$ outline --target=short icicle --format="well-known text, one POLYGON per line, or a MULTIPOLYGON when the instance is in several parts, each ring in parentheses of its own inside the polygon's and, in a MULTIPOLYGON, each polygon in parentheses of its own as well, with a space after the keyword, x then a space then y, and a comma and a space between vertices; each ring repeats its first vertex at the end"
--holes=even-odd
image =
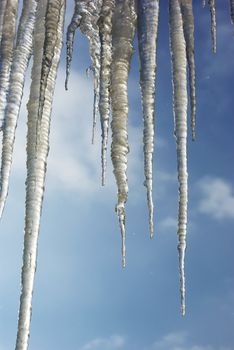
POLYGON ((232 24, 234 25, 234 0, 230 0, 230 11, 232 24))
POLYGON ((88 38, 90 45, 90 54, 92 62, 91 70, 93 71, 94 81, 94 95, 93 118, 92 139, 92 143, 94 143, 95 131, 97 119, 99 100, 100 71, 100 39, 99 34, 98 21, 102 3, 102 0, 95 0, 91 1, 83 0, 75 0, 75 11, 70 25, 67 34, 67 76, 65 86, 67 89, 67 83, 70 69, 71 59, 73 48, 73 43, 75 30, 79 26, 82 33, 88 38))
POLYGON ((194 142, 195 138, 196 112, 196 96, 195 69, 194 46, 194 20, 192 0, 180 0, 182 16, 183 21, 184 35, 186 43, 186 49, 187 57, 189 72, 190 98, 190 107, 191 121, 192 139, 194 142))
POLYGON ((206 0, 202 0, 202 7, 204 8, 206 5, 206 0))
POLYGON ((33 34, 38 0, 24 0, 22 14, 20 19, 15 50, 14 51, 12 66, 10 77, 10 81, 6 107, 5 111, 2 144, 2 151, 0 177, 0 218, 1 218, 8 192, 10 172, 11 168, 15 135, 16 128, 23 94, 23 90, 25 79, 25 75, 32 52, 32 48, 33 34))
POLYGON ((0 128, 4 128, 3 127, 4 114, 6 105, 6 100, 9 86, 9 82, 11 67, 13 55, 14 42, 16 30, 16 22, 18 6, 18 0, 7 0, 4 16, 3 22, 1 43, 0 60, 1 63, 0 68, 0 128))
POLYGON ((122 239, 122 265, 125 267, 126 252, 125 243, 126 236, 125 231, 125 204, 127 200, 128 192, 127 173, 127 155, 129 151, 127 126, 128 116, 128 97, 127 86, 131 57, 133 52, 133 48, 132 44, 134 36, 136 23, 136 4, 134 0, 116 0, 116 5, 113 18, 112 42, 113 46, 113 57, 111 71, 111 94, 112 116, 112 121, 111 125, 112 129, 112 135, 111 156, 114 170, 113 171, 116 179, 118 191, 118 201, 116 209, 118 215, 122 239))
POLYGON ((28 106, 28 123, 27 146, 27 169, 26 192, 26 204, 25 227, 24 245, 22 275, 21 280, 22 285, 16 345, 16 350, 28 350, 28 345, 32 303, 33 287, 34 283, 36 264, 38 238, 42 205, 44 192, 47 159, 49 148, 49 140, 50 120, 53 96, 58 65, 60 57, 62 42, 63 27, 65 8, 65 0, 40 0, 39 5, 36 22, 34 44, 34 61, 32 71, 32 79, 30 96, 28 106), (44 45, 50 45, 50 41, 48 37, 56 35, 56 45, 52 48, 55 50, 51 54, 53 58, 47 81, 44 103, 40 123, 38 123, 38 113, 41 90, 41 77, 44 45), (46 13, 47 8, 51 10, 46 13), (47 36, 45 39, 45 31, 47 36))
POLYGON ((181 308, 182 315, 185 315, 185 278, 184 265, 186 245, 187 221, 188 182, 187 163, 187 88, 186 65, 186 45, 183 30, 183 26, 181 10, 179 0, 170 0, 169 3, 170 27, 170 40, 172 60, 173 84, 173 97, 174 111, 175 133, 177 152, 178 171, 179 191, 178 229, 178 244, 179 260, 180 282, 181 308))
POLYGON ((80 26, 80 23, 82 16, 79 10, 80 6, 80 1, 75 0, 75 5, 74 12, 72 18, 72 19, 67 29, 66 42, 66 52, 67 50, 66 59, 66 72, 65 89, 68 90, 68 84, 72 59, 73 54, 74 38, 76 29, 80 26))
POLYGON ((7 0, 1 0, 0 3, 0 48, 1 46, 1 41, 2 33, 4 18, 5 11, 7 0))
POLYGON ((216 40, 216 15, 215 4, 215 0, 208 0, 209 8, 210 6, 211 22, 211 26, 212 44, 212 48, 214 53, 216 53, 216 40))
POLYGON ((157 41, 159 13, 159 0, 138 0, 138 41, 140 61, 140 80, 142 99, 142 103, 144 119, 144 130, 143 134, 144 154, 144 162, 145 184, 147 191, 147 199, 149 215, 149 223, 150 237, 152 238, 154 233, 153 214, 154 207, 153 204, 153 196, 152 192, 153 184, 153 163, 154 141, 154 131, 155 127, 154 123, 155 89, 156 65, 157 41))
POLYGON ((100 17, 98 22, 100 34, 101 51, 100 68, 100 91, 99 108, 101 124, 102 134, 102 147, 101 151, 102 171, 102 184, 104 187, 106 178, 107 150, 108 137, 110 116, 110 77, 112 58, 112 19, 115 1, 113 0, 103 0, 102 9, 101 7, 100 17))

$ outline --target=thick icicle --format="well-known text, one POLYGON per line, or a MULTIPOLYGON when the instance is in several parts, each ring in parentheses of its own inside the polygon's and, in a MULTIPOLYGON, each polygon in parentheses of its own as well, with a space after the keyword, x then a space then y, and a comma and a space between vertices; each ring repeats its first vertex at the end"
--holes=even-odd
POLYGON ((173 97, 174 111, 175 133, 177 149, 178 174, 179 188, 179 201, 178 224, 178 238, 179 242, 178 246, 179 258, 180 283, 181 305, 181 311, 183 316, 185 313, 185 281, 184 264, 186 245, 187 219, 187 196, 188 188, 187 181, 188 177, 187 170, 187 90, 186 67, 186 48, 184 36, 181 9, 179 4, 179 0, 170 0, 169 4, 170 24, 170 37, 172 60, 173 82, 173 97))
POLYGON ((18 5, 18 0, 7 0, 4 17, 3 23, 1 43, 0 62, 1 62, 0 69, 0 125, 1 129, 4 118, 4 113, 6 105, 6 101, 7 93, 9 85, 9 80, 12 61, 13 53, 14 42, 16 27, 16 21, 18 5))
POLYGON ((144 120, 144 131, 143 135, 144 153, 144 161, 145 183, 147 191, 147 198, 149 214, 149 222, 150 236, 152 239, 154 230, 153 221, 153 197, 152 193, 153 181, 153 162, 154 140, 154 116, 155 94, 156 59, 157 45, 159 10, 159 0, 138 0, 138 37, 140 61, 140 81, 142 97, 142 101, 144 120))
POLYGON ((195 140, 195 134, 196 112, 196 100, 195 77, 195 70, 194 47, 194 22, 193 9, 192 0, 180 0, 182 14, 184 33, 186 44, 187 62, 188 60, 189 74, 190 96, 190 105, 191 121, 192 139, 195 140))
POLYGON ((32 50, 33 32, 35 23, 35 19, 38 0, 24 0, 23 8, 18 30, 16 46, 14 51, 12 67, 10 77, 9 89, 6 108, 5 112, 2 145, 1 171, 0 174, 0 218, 2 214, 7 196, 9 184, 9 180, 12 158, 16 127, 22 98, 25 76, 32 50))
POLYGON ((113 171, 116 179, 118 190, 118 201, 116 209, 119 219, 120 228, 122 237, 122 260, 123 268, 125 265, 125 204, 127 200, 128 192, 127 173, 127 155, 129 151, 127 126, 128 112, 128 98, 127 85, 130 66, 130 62, 133 51, 132 43, 134 38, 136 19, 136 5, 134 0, 117 0, 113 18, 113 38, 112 42, 113 46, 113 57, 111 71, 111 93, 112 115, 112 121, 111 125, 112 129, 112 135, 111 156, 114 170, 113 171))
POLYGON ((70 70, 72 59, 73 52, 74 38, 75 33, 76 29, 80 26, 80 23, 82 16, 79 10, 80 6, 79 1, 75 0, 75 6, 73 16, 71 22, 68 27, 67 31, 66 48, 67 52, 66 59, 66 72, 65 89, 68 90, 68 83, 70 74, 70 70))
POLYGON ((234 23, 234 0, 230 0, 230 7, 231 19, 233 25, 234 23))
POLYGON ((98 23, 100 32, 101 51, 100 70, 100 92, 99 109, 101 122, 102 134, 102 149, 101 153, 102 163, 102 185, 105 185, 106 172, 106 168, 107 158, 106 158, 108 138, 109 125, 110 115, 110 76, 112 57, 112 19, 115 1, 113 0, 103 0, 100 16, 98 23))
POLYGON ((34 61, 32 71, 32 80, 30 96, 28 107, 28 124, 27 147, 27 169, 26 192, 26 206, 25 229, 22 276, 22 286, 16 346, 16 350, 26 350, 28 346, 29 331, 31 314, 33 287, 35 274, 38 238, 39 229, 44 190, 47 159, 49 148, 49 136, 51 109, 57 71, 61 51, 62 43, 63 26, 65 9, 65 0, 40 0, 35 30, 34 53, 34 61), (37 122, 38 116, 39 101, 41 92, 41 66, 43 58, 43 46, 51 43, 49 37, 56 36, 57 40, 54 50, 53 55, 52 63, 47 82, 43 111, 41 118, 40 123, 37 122), (47 7, 47 1, 51 6, 47 7), (47 8, 49 12, 45 14, 47 8), (45 37, 45 27, 47 36, 45 37))
POLYGON ((92 143, 94 143, 94 137, 98 111, 99 99, 99 92, 100 70, 100 39, 99 34, 98 21, 102 3, 102 0, 94 0, 90 1, 84 0, 75 0, 76 3, 75 10, 71 23, 68 29, 67 38, 67 69, 66 88, 67 84, 70 67, 71 59, 73 48, 74 32, 79 25, 82 33, 87 36, 90 44, 90 53, 92 61, 92 68, 94 79, 94 96, 93 119, 92 143))
POLYGON ((1 41, 2 33, 4 18, 5 11, 7 0, 1 0, 0 3, 0 48, 1 46, 1 41))
POLYGON ((208 0, 209 8, 210 6, 211 22, 211 26, 212 44, 212 48, 214 53, 216 53, 216 15, 215 4, 215 0, 208 0))

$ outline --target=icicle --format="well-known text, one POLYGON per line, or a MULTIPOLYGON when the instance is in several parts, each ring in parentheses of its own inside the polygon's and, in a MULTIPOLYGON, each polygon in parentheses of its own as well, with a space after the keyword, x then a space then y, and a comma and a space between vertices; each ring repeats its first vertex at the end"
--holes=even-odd
POLYGON ((123 268, 125 265, 125 204, 127 200, 128 193, 127 174, 126 176, 127 166, 127 155, 129 151, 127 126, 128 108, 128 101, 127 84, 131 58, 133 51, 132 41, 134 36, 136 19, 136 6, 134 0, 117 0, 113 18, 113 38, 112 42, 113 46, 113 58, 111 70, 111 93, 112 115, 112 121, 111 125, 112 129, 112 135, 111 156, 114 169, 113 171, 116 179, 118 190, 118 201, 116 209, 119 219, 120 228, 122 237, 122 258, 123 268))
POLYGON ((105 186, 106 168, 106 164, 107 162, 106 157, 108 138, 109 125, 110 115, 110 76, 112 57, 112 19, 114 7, 114 0, 103 0, 103 3, 98 23, 100 32, 101 51, 100 72, 100 94, 99 107, 101 123, 102 133, 102 185, 105 186))
POLYGON ((2 144, 2 156, 1 161, 0 184, 0 218, 2 214, 7 196, 9 184, 9 179, 11 167, 15 133, 23 92, 26 71, 32 51, 32 43, 36 12, 38 0, 24 0, 22 14, 20 19, 17 37, 16 47, 14 51, 12 67, 6 108, 5 113, 3 133, 2 144))
POLYGON ((234 23, 234 0, 230 0, 230 5, 231 19, 233 25, 234 23))
POLYGON ((32 80, 30 96, 28 107, 28 124, 27 147, 27 169, 26 192, 26 205, 25 230, 23 260, 22 277, 22 286, 16 346, 16 350, 26 350, 28 346, 29 331, 31 314, 33 287, 35 274, 38 238, 42 205, 44 190, 46 166, 49 147, 49 136, 51 109, 57 71, 61 51, 65 4, 65 0, 40 0, 38 13, 36 21, 34 48, 34 61, 32 71, 32 80), (48 52, 46 46, 51 44, 56 36, 56 43, 51 54, 53 56, 52 63, 47 82, 44 103, 40 123, 37 123, 39 103, 41 92, 41 74, 42 70, 41 66, 43 59, 43 45, 44 51, 48 52), (45 35, 45 27, 46 29, 46 38, 45 35))
POLYGON ((4 18, 5 11, 7 0, 1 0, 0 3, 0 48, 1 46, 1 41, 2 33, 4 18))
POLYGON ((92 143, 94 143, 94 137, 98 111, 99 99, 99 89, 100 67, 100 41, 98 24, 97 24, 102 4, 102 0, 95 0, 91 1, 83 0, 75 0, 76 2, 75 10, 72 21, 68 29, 67 36, 67 69, 66 88, 67 85, 72 55, 74 34, 75 30, 79 26, 82 33, 87 36, 90 44, 90 53, 92 61, 92 68, 94 79, 94 95, 93 118, 92 143))
POLYGON ((16 28, 16 21, 18 5, 18 0, 7 0, 4 17, 3 23, 1 44, 0 61, 1 62, 0 69, 0 128, 2 128, 2 124, 4 119, 4 113, 6 105, 6 98, 9 85, 9 80, 10 72, 12 61, 14 41, 16 28))
POLYGON ((180 283, 181 303, 182 316, 185 314, 185 284, 184 263, 186 244, 187 218, 187 180, 188 176, 187 171, 187 92, 186 69, 186 52, 181 10, 179 4, 179 0, 170 0, 169 4, 170 22, 170 39, 172 59, 173 83, 174 123, 175 121, 175 133, 177 149, 178 172, 179 190, 179 201, 178 224, 178 236, 179 242, 178 246, 179 256, 180 283))
POLYGON ((155 94, 156 59, 158 26, 159 10, 159 0, 138 0, 138 37, 140 61, 140 80, 142 97, 142 101, 144 120, 144 132, 143 136, 144 152, 144 161, 145 183, 147 190, 147 198, 149 214, 149 222, 150 236, 152 239, 154 230, 153 223, 153 197, 152 193, 153 179, 153 162, 154 140, 154 116, 155 94))
POLYGON ((71 22, 68 27, 67 32, 67 37, 66 44, 67 48, 66 63, 66 72, 65 89, 68 90, 68 84, 70 73, 70 68, 72 60, 73 51, 74 37, 76 29, 80 26, 80 22, 82 17, 79 11, 80 4, 79 3, 80 1, 75 0, 75 7, 73 15, 71 22))
POLYGON ((202 7, 204 8, 206 5, 206 0, 202 0, 202 7))
POLYGON ((193 142, 195 139, 195 134, 196 112, 196 101, 195 78, 195 71, 194 48, 194 22, 193 9, 192 0, 180 0, 182 14, 184 33, 186 44, 187 62, 188 60, 189 74, 190 96, 190 102, 191 124, 192 136, 193 142))
POLYGON ((211 21, 211 26, 212 42, 212 48, 214 53, 216 53, 216 17, 215 4, 215 0, 208 0, 208 3, 210 7, 211 21))

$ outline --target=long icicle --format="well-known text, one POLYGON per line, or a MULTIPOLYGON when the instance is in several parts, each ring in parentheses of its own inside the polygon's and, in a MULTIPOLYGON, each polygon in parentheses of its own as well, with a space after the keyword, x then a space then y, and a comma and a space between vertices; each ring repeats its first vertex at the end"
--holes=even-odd
POLYGON ((75 6, 74 11, 71 22, 70 23, 67 30, 66 47, 67 52, 66 57, 66 72, 65 89, 68 90, 68 84, 72 59, 73 52, 74 38, 76 29, 80 26, 80 23, 82 16, 79 10, 79 6, 80 6, 79 1, 75 0, 75 6))
POLYGON ((138 37, 140 61, 140 80, 144 121, 143 143, 144 145, 144 162, 145 184, 147 191, 147 199, 149 215, 149 223, 150 237, 152 238, 154 233, 153 214, 153 196, 152 192, 153 184, 153 163, 154 141, 154 122, 155 88, 156 66, 157 41, 159 13, 159 0, 138 0, 138 37))
POLYGON ((33 34, 38 0, 24 0, 22 13, 19 24, 16 46, 14 51, 12 67, 10 77, 9 89, 6 108, 5 112, 2 145, 1 169, 0 174, 0 218, 1 218, 8 192, 9 184, 9 179, 12 161, 13 151, 15 136, 15 132, 20 109, 26 72, 32 52, 32 48, 33 34))
POLYGON ((232 24, 234 24, 234 0, 230 0, 230 11, 232 24))
POLYGON ((102 132, 102 147, 101 151, 102 169, 102 185, 105 186, 107 157, 106 156, 107 150, 108 138, 110 115, 110 77, 112 58, 112 20, 115 1, 113 0, 103 0, 99 21, 98 22, 100 34, 101 49, 100 72, 100 93, 99 108, 101 124, 102 132))
POLYGON ((183 27, 181 10, 179 0, 170 0, 169 3, 170 25, 170 39, 172 60, 173 82, 173 96, 174 112, 175 132, 177 151, 178 172, 179 190, 179 200, 178 223, 178 238, 179 242, 178 246, 179 258, 180 284, 181 306, 182 315, 185 315, 185 280, 184 265, 186 245, 187 221, 187 205, 188 191, 187 156, 187 88, 186 65, 186 48, 183 27))
POLYGON ((215 0, 208 0, 209 8, 210 6, 211 22, 211 26, 212 44, 212 48, 214 53, 216 53, 216 40, 216 15, 215 4, 215 0))
POLYGON ((0 128, 4 127, 3 126, 4 114, 6 105, 6 101, 9 84, 9 80, 13 54, 14 41, 16 29, 16 22, 18 6, 18 0, 7 0, 4 17, 2 32, 1 46, 0 59, 1 64, 0 67, 0 128))
POLYGON ((184 35, 186 43, 186 48, 187 58, 189 70, 189 74, 190 96, 190 107, 191 121, 192 139, 194 142, 195 138, 196 114, 196 92, 195 73, 195 69, 194 46, 194 22, 193 9, 192 0, 180 0, 182 16, 183 21, 184 35))
POLYGON ((5 11, 7 0, 1 0, 0 3, 0 48, 1 46, 2 30, 3 29, 4 17, 5 11))
POLYGON ((130 62, 133 51, 132 43, 134 38, 136 19, 136 5, 134 0, 117 0, 113 18, 113 56, 111 76, 111 93, 112 115, 112 121, 111 125, 112 129, 112 135, 111 156, 114 170, 113 171, 116 179, 118 190, 118 202, 116 208, 118 216, 122 239, 122 265, 125 266, 125 258, 126 254, 125 241, 125 204, 127 200, 128 192, 127 173, 127 155, 129 151, 127 126, 128 112, 128 98, 127 85, 130 66, 130 62))
POLYGON ((61 49, 65 8, 65 0, 48 0, 48 4, 52 6, 47 6, 47 0, 41 0, 36 23, 34 47, 34 62, 32 70, 32 80, 30 96, 28 107, 28 124, 27 147, 27 169, 26 192, 26 206, 25 229, 22 276, 22 285, 16 346, 16 350, 27 350, 28 346, 29 331, 31 314, 33 288, 36 265, 37 250, 40 221, 44 190, 47 159, 49 148, 49 140, 50 120, 53 96, 58 65, 60 58, 61 49), (40 123, 37 122, 40 97, 41 91, 41 65, 43 61, 43 52, 47 46, 54 50, 51 54, 53 56, 52 63, 47 82, 43 111, 41 118, 40 123), (56 44, 54 48, 51 44, 50 38, 56 36, 56 44), (49 11, 44 15, 47 8, 49 11), (45 27, 46 29, 46 38, 45 35, 45 27))

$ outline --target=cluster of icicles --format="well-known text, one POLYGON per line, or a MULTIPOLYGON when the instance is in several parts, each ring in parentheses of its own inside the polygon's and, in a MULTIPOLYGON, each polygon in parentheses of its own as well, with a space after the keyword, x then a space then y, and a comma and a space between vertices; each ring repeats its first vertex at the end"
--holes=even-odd
MULTIPOLYGON (((16 346, 16 350, 24 350, 28 348, 29 331, 31 314, 33 287, 36 266, 37 246, 49 144, 49 134, 52 103, 57 71, 61 53, 66 0, 24 0, 21 16, 17 27, 18 0, 0 0, 0 117, 2 137, 2 151, 0 177, 0 217, 2 214, 8 192, 9 180, 16 127, 22 98, 26 71, 32 55, 33 65, 31 75, 31 87, 28 108, 26 203, 25 230, 22 275, 22 285, 16 346)), ((154 116, 157 40, 159 12, 159 0, 75 0, 75 10, 67 32, 67 73, 65 85, 67 90, 73 49, 74 34, 78 27, 89 39, 94 81, 93 140, 98 113, 100 117, 102 134, 102 184, 105 184, 107 142, 110 120, 112 133, 111 155, 118 191, 118 199, 116 209, 118 215, 122 239, 122 262, 125 267, 125 205, 128 194, 127 171, 127 155, 129 151, 127 126, 128 110, 128 96, 127 85, 135 33, 137 30, 140 61, 140 80, 144 121, 144 130, 143 134, 145 182, 149 213, 149 229, 151 238, 154 230, 153 225, 152 167, 154 144, 154 116)), ((187 161, 186 157, 187 129, 187 65, 188 63, 192 138, 195 139, 195 74, 194 51, 194 25, 192 0, 169 0, 170 41, 172 60, 175 132, 177 150, 179 193, 178 228, 178 239, 181 303, 182 314, 185 314, 185 290, 184 261, 186 245, 187 205, 187 161)), ((216 51, 216 33, 215 0, 208 0, 211 15, 213 51, 216 51)), ((234 1, 230 0, 231 17, 234 22, 234 1)))

